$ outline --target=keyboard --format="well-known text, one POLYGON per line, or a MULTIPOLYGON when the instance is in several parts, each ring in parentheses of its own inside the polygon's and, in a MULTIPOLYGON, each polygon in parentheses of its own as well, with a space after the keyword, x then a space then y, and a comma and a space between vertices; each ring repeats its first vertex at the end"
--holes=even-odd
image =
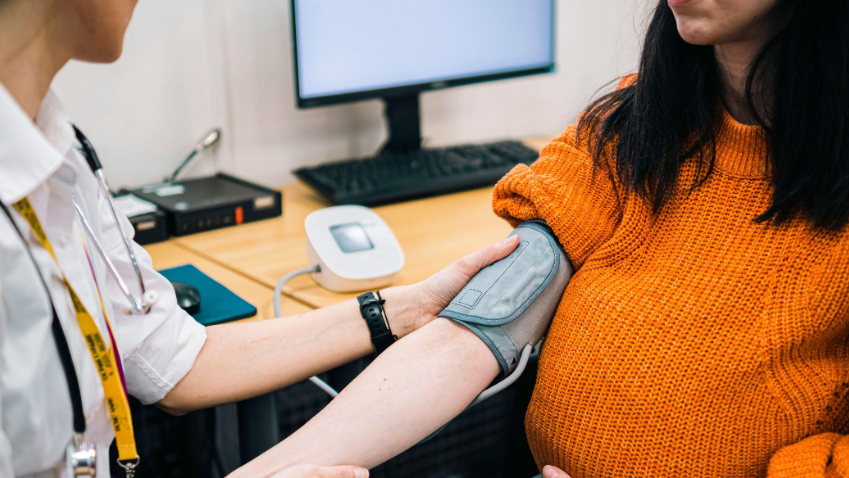
POLYGON ((318 166, 301 168, 294 171, 294 175, 335 204, 357 204, 371 206, 443 194, 493 185, 513 167, 518 164, 530 164, 538 158, 539 152, 517 141, 502 141, 486 144, 466 145, 435 149, 425 149, 402 153, 386 153, 371 157, 323 164, 318 166))

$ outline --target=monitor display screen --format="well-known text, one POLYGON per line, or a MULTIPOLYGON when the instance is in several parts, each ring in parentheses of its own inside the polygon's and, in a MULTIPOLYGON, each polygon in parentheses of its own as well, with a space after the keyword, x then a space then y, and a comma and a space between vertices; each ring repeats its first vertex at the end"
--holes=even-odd
POLYGON ((337 244, 344 253, 351 253, 374 249, 374 247, 365 230, 360 223, 348 223, 330 227, 330 232, 337 244))
POLYGON ((299 99, 309 99, 422 84, 431 84, 458 79, 550 68, 553 64, 553 0, 293 0, 293 6, 299 99))

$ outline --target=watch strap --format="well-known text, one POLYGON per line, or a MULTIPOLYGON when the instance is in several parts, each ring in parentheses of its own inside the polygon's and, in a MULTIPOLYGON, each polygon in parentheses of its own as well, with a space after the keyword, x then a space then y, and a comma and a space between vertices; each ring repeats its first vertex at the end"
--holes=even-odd
POLYGON ((366 322, 370 332, 371 340, 374 346, 376 354, 380 354, 396 341, 396 337, 392 333, 388 323, 383 306, 383 301, 378 299, 373 292, 367 292, 357 296, 361 315, 366 322))

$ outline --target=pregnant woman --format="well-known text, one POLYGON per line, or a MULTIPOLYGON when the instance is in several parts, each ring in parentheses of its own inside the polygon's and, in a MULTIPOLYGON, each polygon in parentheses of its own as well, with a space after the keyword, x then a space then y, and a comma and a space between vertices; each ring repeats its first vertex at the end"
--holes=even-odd
MULTIPOLYGON (((849 477, 849 147, 849 3, 844 1, 742 0, 660 0, 650 21, 637 75, 625 78, 617 89, 591 104, 576 124, 550 143, 533 166, 517 166, 494 190, 494 212, 514 224, 531 219, 544 219, 558 238, 576 271, 565 291, 541 353, 537 383, 526 418, 527 436, 536 461, 547 478, 702 477, 849 477)), ((440 318, 393 346, 308 425, 244 469, 267 474, 282 461, 374 466, 414 444, 459 412, 499 373, 498 363, 481 340, 461 326, 440 318)))

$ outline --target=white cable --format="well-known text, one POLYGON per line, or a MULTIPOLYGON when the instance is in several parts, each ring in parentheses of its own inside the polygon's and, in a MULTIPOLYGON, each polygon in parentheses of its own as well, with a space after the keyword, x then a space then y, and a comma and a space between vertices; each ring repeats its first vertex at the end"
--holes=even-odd
POLYGON ((274 291, 274 311, 275 317, 281 317, 282 313, 280 303, 280 298, 283 286, 290 280, 295 277, 306 274, 315 273, 319 272, 321 268, 317 265, 299 269, 298 269, 283 276, 278 282, 274 291))
POLYGON ((519 362, 513 372, 507 377, 495 385, 487 389, 477 396, 469 405, 467 409, 472 407, 493 396, 502 391, 514 383, 521 376, 525 369, 529 360, 529 358, 533 350, 534 346, 530 345, 526 345, 523 349, 521 353, 519 362))
POLYGON ((317 376, 313 376, 309 378, 310 383, 311 382, 326 393, 332 398, 338 397, 338 392, 332 387, 317 376))
MULTIPOLYGON (((282 317, 281 301, 282 287, 290 280, 295 277, 306 274, 315 273, 320 272, 320 267, 316 265, 293 271, 283 276, 278 282, 275 288, 273 304, 275 317, 282 317)), ((317 386, 332 398, 334 398, 339 394, 336 390, 317 376, 312 376, 308 380, 317 386)))

